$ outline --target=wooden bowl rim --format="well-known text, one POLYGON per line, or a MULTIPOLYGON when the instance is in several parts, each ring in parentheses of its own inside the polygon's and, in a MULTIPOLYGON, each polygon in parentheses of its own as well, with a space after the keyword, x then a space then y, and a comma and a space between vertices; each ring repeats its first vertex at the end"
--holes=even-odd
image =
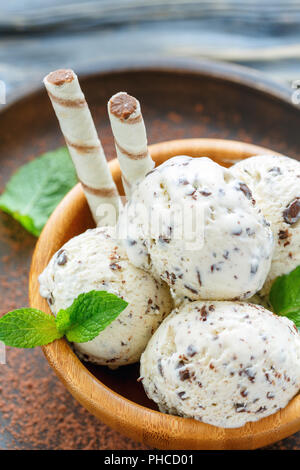
MULTIPOLYGON (((124 397, 101 382, 82 364, 65 340, 61 339, 42 348, 47 360, 65 386, 77 400, 93 414, 110 426, 132 438, 162 449, 254 449, 275 442, 296 432, 300 429, 300 395, 295 396, 285 408, 272 415, 253 423, 248 423, 239 428, 220 428, 191 419, 165 414, 138 404, 124 397), (88 392, 86 388, 88 383, 88 392)), ((274 151, 251 144, 236 141, 220 139, 209 139, 199 138, 168 141, 155 144, 149 147, 150 152, 155 161, 159 162, 173 155, 187 154, 193 156, 199 156, 203 151, 219 153, 227 163, 232 163, 230 155, 239 155, 241 159, 257 154, 279 154, 274 151)), ((29 288, 29 298, 31 307, 41 308, 42 298, 36 292, 38 274, 35 268, 48 236, 51 227, 70 204, 85 199, 79 183, 68 194, 59 205, 49 219, 39 239, 34 252, 30 271, 29 288)), ((114 177, 120 175, 120 169, 118 161, 114 158, 109 164, 114 177)), ((48 257, 54 254, 48 252, 48 257)), ((49 307, 47 313, 51 313, 49 307)))

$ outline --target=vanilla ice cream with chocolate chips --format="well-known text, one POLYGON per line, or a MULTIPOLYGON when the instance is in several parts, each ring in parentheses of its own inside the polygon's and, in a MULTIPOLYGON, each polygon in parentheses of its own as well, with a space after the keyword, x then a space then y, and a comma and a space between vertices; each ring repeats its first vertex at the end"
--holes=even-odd
POLYGON ((46 298, 53 313, 57 314, 59 310, 68 308, 79 295, 94 290, 100 291, 105 290, 122 298, 128 302, 128 306, 110 325, 91 341, 84 343, 76 344, 76 349, 83 358, 95 363, 106 365, 113 368, 138 361, 151 336, 161 322, 170 312, 172 308, 172 301, 167 285, 154 279, 150 274, 133 266, 128 260, 125 250, 114 238, 114 229, 108 227, 89 230, 66 243, 53 257, 47 267, 39 278, 41 295, 46 298))
POLYGON ((284 317, 278 317, 262 307, 244 302, 208 301, 196 301, 185 303, 165 319, 153 336, 141 358, 140 378, 148 397, 158 404, 160 411, 194 419, 213 425, 225 428, 241 427, 248 422, 253 422, 272 414, 285 407, 300 389, 300 339, 298 331, 292 322, 284 317))
POLYGON ((188 298, 192 300, 205 299, 245 299, 252 296, 262 287, 270 268, 273 249, 273 236, 268 224, 257 207, 250 191, 246 184, 237 180, 228 169, 222 167, 208 158, 193 158, 185 156, 179 156, 170 159, 148 174, 135 190, 127 207, 127 211, 122 214, 119 225, 128 228, 128 234, 125 244, 128 256, 133 264, 151 272, 169 284, 176 299, 188 298), (175 207, 178 212, 183 208, 183 212, 192 214, 194 208, 202 217, 202 233, 196 231, 192 249, 186 242, 186 237, 176 238, 175 233, 179 233, 177 224, 186 224, 180 217, 172 220, 172 212, 175 207), (161 232, 149 235, 147 224, 150 215, 151 221, 153 216, 160 216, 162 221, 161 232))
POLYGON ((274 237, 275 243, 275 247, 270 271, 262 291, 263 294, 268 294, 273 281, 280 275, 287 274, 294 269, 300 264, 300 162, 290 158, 281 156, 265 155, 267 156, 257 156, 246 159, 238 163, 231 168, 234 175, 249 186, 258 205, 261 209, 266 219, 270 222, 274 237))

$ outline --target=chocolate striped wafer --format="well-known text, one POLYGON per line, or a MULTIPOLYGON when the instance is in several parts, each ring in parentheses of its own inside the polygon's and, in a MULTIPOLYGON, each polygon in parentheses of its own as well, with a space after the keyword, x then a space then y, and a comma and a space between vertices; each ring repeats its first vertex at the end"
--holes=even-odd
POLYGON ((78 79, 75 73, 71 70, 58 70, 51 73, 44 78, 44 83, 51 101, 67 145, 92 213, 96 223, 102 225, 103 221, 101 221, 104 211, 106 212, 106 216, 105 225, 113 225, 119 210, 119 196, 114 182, 111 175, 103 149, 100 141, 88 106, 80 87, 78 79))
POLYGON ((140 104, 138 100, 124 92, 120 92, 111 97, 108 103, 108 111, 115 142, 116 149, 122 173, 123 186, 128 197, 131 195, 135 185, 143 179, 147 173, 153 169, 154 163, 148 151, 146 130, 141 112, 140 104))

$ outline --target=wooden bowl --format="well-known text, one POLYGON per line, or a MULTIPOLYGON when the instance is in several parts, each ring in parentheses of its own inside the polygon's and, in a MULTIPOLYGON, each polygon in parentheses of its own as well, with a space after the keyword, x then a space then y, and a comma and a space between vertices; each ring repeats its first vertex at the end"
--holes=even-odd
MULTIPOLYGON (((81 404, 102 421, 127 436, 159 449, 205 449, 209 450, 226 449, 252 449, 264 446, 286 437, 300 430, 300 395, 296 396, 285 409, 254 423, 249 423, 238 429, 223 429, 188 419, 160 413, 152 402, 146 398, 141 386, 132 377, 138 377, 137 367, 128 366, 113 372, 104 367, 84 365, 76 356, 65 340, 59 340, 42 348, 49 363, 70 392, 81 404)), ((93 226, 93 221, 80 185, 77 185, 64 199, 54 212, 44 229, 37 244, 31 265, 29 292, 31 306, 50 313, 47 303, 39 294, 38 276, 46 266, 52 256, 67 240, 93 226)), ((175 155, 208 156, 224 166, 229 166, 236 161, 257 154, 276 153, 264 148, 240 142, 215 139, 189 139, 161 143, 151 146, 150 151, 153 158, 158 164, 175 155)), ((113 176, 120 191, 123 195, 119 163, 114 159, 110 164, 113 176)))

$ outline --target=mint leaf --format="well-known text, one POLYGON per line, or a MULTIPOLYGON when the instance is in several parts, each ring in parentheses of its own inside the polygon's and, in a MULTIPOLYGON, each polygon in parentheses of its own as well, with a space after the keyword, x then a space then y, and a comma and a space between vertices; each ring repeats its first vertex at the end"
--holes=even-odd
POLYGON ((300 329, 300 312, 299 310, 295 312, 288 312, 288 314, 283 315, 286 316, 295 324, 298 329, 300 329))
POLYGON ((288 317, 290 319, 300 328, 300 266, 299 266, 289 274, 278 277, 273 284, 269 295, 269 299, 275 313, 279 315, 288 317))
POLYGON ((58 149, 44 154, 38 158, 22 166, 12 177, 8 183, 4 192, 0 197, 0 209, 13 216, 24 228, 35 236, 39 236, 46 222, 58 204, 66 194, 76 184, 77 180, 76 173, 66 147, 62 147, 58 149))
POLYGON ((48 344, 66 335, 68 340, 74 342, 86 342, 92 340, 103 330, 127 307, 128 303, 115 295, 102 291, 91 291, 88 293, 80 294, 70 307, 65 310, 59 310, 56 318, 39 310, 31 308, 24 308, 12 311, 0 318, 0 341, 9 346, 21 348, 30 348, 48 344))
POLYGON ((9 313, 0 318, 0 341, 9 346, 21 348, 32 348, 50 343, 57 339, 61 338, 62 334, 58 332, 55 322, 55 318, 39 310, 28 308, 22 308, 9 313))
POLYGON ((91 291, 88 293, 79 295, 68 309, 59 311, 56 320, 57 329, 61 334, 65 334, 69 341, 80 343, 89 341, 93 339, 113 321, 127 307, 128 303, 115 295, 102 291, 91 291))

